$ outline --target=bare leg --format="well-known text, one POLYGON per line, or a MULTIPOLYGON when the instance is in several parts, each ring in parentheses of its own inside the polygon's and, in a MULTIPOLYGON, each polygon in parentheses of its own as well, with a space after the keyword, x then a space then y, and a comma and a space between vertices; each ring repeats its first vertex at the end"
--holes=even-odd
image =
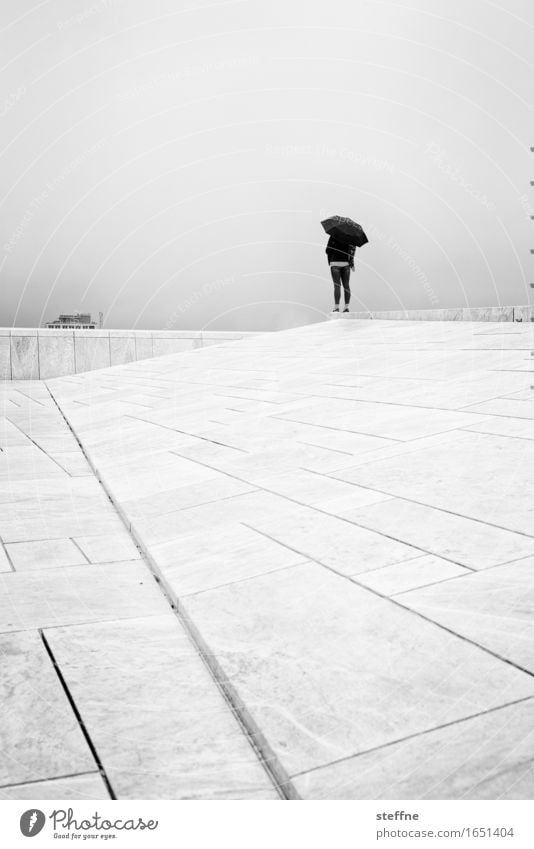
POLYGON ((341 281, 343 285, 345 306, 348 307, 350 300, 351 295, 349 282, 350 280, 350 272, 351 270, 349 266, 340 268, 341 274, 341 281))
POLYGON ((338 307, 340 302, 341 284, 341 274, 342 268, 335 266, 330 266, 331 273, 334 286, 334 296, 335 306, 338 307))

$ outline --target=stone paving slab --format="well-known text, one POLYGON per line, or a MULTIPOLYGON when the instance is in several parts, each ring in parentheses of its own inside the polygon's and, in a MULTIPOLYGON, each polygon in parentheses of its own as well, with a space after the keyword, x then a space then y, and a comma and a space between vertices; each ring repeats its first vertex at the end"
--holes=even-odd
POLYGON ((207 528, 195 534, 180 536, 178 546, 175 541, 149 546, 148 550, 152 558, 164 569, 166 581, 171 585, 177 596, 195 593, 301 563, 305 560, 305 556, 271 539, 240 523, 227 523, 221 527, 207 528))
POLYGON ((83 622, 111 620, 167 613, 168 606, 150 572, 142 562, 136 560, 117 563, 53 568, 54 562, 38 570, 4 573, 0 575, 0 632, 17 631, 83 622))
POLYGON ((310 799, 531 799, 534 782, 534 702, 531 698, 518 704, 504 707, 356 757, 345 760, 295 778, 294 783, 303 797, 310 799))
POLYGON ((140 559, 141 556, 130 535, 124 529, 113 534, 78 537, 74 539, 76 546, 80 549, 87 560, 92 563, 101 563, 123 561, 130 561, 136 559, 140 559))
POLYGON ((529 557, 515 562, 430 587, 415 589, 398 597, 399 602, 459 634, 472 640, 534 674, 534 557, 529 557))
POLYGON ((362 526, 385 534, 471 569, 484 569, 534 554, 534 538, 495 527, 444 511, 402 499, 394 498, 352 511, 347 514, 348 518, 362 526))
POLYGON ((534 444, 532 440, 516 439, 493 435, 460 431, 445 446, 426 449, 423 456, 415 451, 392 459, 380 460, 366 466, 335 473, 337 478, 384 491, 399 497, 405 497, 436 508, 512 531, 532 535, 534 526, 534 481, 530 472, 534 462, 534 444))
POLYGON ((461 566, 433 555, 425 555, 403 563, 398 563, 358 575, 358 583, 386 596, 393 596, 405 593, 412 589, 423 587, 468 574, 468 570, 461 566))
POLYGON ((41 639, 36 631, 26 633, 0 634, 0 662, 2 669, 0 680, 0 690, 2 709, 2 722, 0 726, 0 785, 47 779, 55 776, 95 770, 95 763, 41 639))
POLYGON ((26 542, 7 543, 5 549, 16 571, 37 570, 44 568, 85 564, 89 561, 71 539, 54 539, 52 540, 41 540, 26 542))
POLYGON ((7 555, 6 549, 0 545, 0 572, 9 572, 13 569, 10 561, 7 555))
POLYGON ((110 796, 99 773, 84 775, 76 775, 44 781, 36 781, 31 783, 0 787, 0 800, 18 799, 39 800, 55 800, 59 799, 66 800, 109 800, 110 796))

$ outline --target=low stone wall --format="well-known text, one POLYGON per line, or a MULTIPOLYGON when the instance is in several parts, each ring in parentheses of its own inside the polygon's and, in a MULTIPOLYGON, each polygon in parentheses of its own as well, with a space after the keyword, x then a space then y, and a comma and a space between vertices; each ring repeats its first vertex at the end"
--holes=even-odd
POLYGON ((349 314, 354 318, 361 319, 417 320, 428 321, 434 320, 443 321, 450 321, 454 320, 465 321, 534 321, 534 306, 504 306, 500 307, 481 307, 426 310, 404 310, 388 311, 354 312, 349 314))
POLYGON ((69 375, 197 348, 257 335, 253 333, 225 331, 155 331, 133 330, 67 330, 24 328, 0 328, 0 380, 37 380, 69 375))

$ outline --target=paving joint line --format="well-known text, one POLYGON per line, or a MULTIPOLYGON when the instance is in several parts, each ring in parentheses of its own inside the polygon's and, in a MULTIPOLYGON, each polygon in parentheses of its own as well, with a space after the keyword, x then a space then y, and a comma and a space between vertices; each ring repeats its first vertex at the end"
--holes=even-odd
MULTIPOLYGON (((532 437, 522 436, 516 434, 512 434, 500 433, 489 431, 481 431, 477 430, 475 425, 469 427, 461 428, 460 429, 466 432, 470 432, 480 434, 486 436, 498 436, 509 439, 518 439, 529 442, 532 442, 534 438, 534 433, 532 437)), ((519 421, 528 421, 528 419, 516 419, 519 421)))
MULTIPOLYGON (((402 500, 412 503, 454 516, 465 520, 475 522, 483 526, 491 527, 508 533, 520 535, 530 539, 534 539, 534 534, 529 534, 523 531, 515 530, 489 522, 473 517, 460 514, 442 507, 437 507, 433 505, 410 498, 374 488, 358 483, 340 478, 333 477, 337 470, 332 473, 321 472, 307 468, 306 471, 348 484, 357 487, 390 496, 388 500, 396 499, 402 500)), ((456 565, 464 565, 461 562, 456 565)), ((433 555, 434 552, 427 552, 433 555)), ((449 559, 445 557, 442 559, 449 559)))
POLYGON ((1 784, 0 789, 7 789, 26 786, 27 785, 31 785, 39 783, 48 782, 84 776, 97 776, 101 777, 101 773, 97 770, 91 771, 84 771, 76 773, 64 774, 56 776, 52 776, 36 779, 28 779, 27 781, 15 782, 8 784, 1 784))
POLYGON ((123 418, 133 418, 131 419, 142 421, 151 425, 165 429, 175 433, 180 433, 183 435, 187 435, 191 437, 215 444, 238 451, 242 453, 249 454, 246 450, 239 448, 211 439, 176 428, 172 428, 168 426, 159 423, 144 419, 140 417, 129 414, 124 414, 123 418))
MULTIPOLYGON (((16 569, 9 552, 7 549, 5 541, 0 537, 0 547, 2 551, 3 551, 10 566, 11 572, 16 572, 16 569)), ((8 574, 10 573, 5 573, 8 574)))
MULTIPOLYGON (((80 546, 74 537, 68 537, 73 544, 79 551, 85 560, 87 564, 92 564, 92 563, 80 546)), ((110 561, 105 561, 108 562, 110 561)))
POLYGON ((291 775, 292 779, 298 777, 330 767, 351 760, 356 759, 364 755, 392 747, 401 743, 427 735, 437 731, 470 721, 479 717, 494 713, 505 709, 534 699, 534 696, 528 696, 464 717, 423 730, 394 740, 335 760, 291 775))
POLYGON ((111 784, 98 753, 84 722, 66 681, 49 644, 43 629, 39 627, 38 632, 64 692, 95 762, 97 769, 101 776, 104 782, 112 800, 117 799, 111 784))
POLYGON ((16 392, 24 397, 29 400, 42 406, 47 407, 47 405, 42 402, 23 392, 20 388, 16 387, 15 387, 12 391, 16 392))
POLYGON ((338 432, 346 433, 375 438, 385 440, 399 444, 405 444, 406 441, 391 437, 383 436, 367 432, 350 430, 346 428, 322 425, 322 424, 306 422, 297 419, 293 419, 279 415, 273 415, 266 418, 273 418, 282 421, 301 424, 310 427, 316 427, 328 430, 332 430, 338 432))
MULTIPOLYGON (((224 583, 191 592, 182 593, 180 598, 189 598, 201 595, 206 592, 210 592, 216 590, 239 584, 245 583, 254 579, 274 574, 296 568, 309 562, 310 558, 303 555, 301 560, 295 563, 288 564, 277 568, 233 580, 230 580, 224 583)), ((244 523, 239 523, 251 530, 257 532, 255 528, 248 526, 244 523)))
MULTIPOLYGON (((58 461, 36 442, 33 437, 23 431, 21 427, 15 423, 9 420, 12 425, 19 430, 20 433, 24 436, 40 451, 52 462, 60 468, 63 473, 70 477, 74 476, 63 468, 58 461)), ((18 446, 21 447, 28 447, 26 446, 18 446)))

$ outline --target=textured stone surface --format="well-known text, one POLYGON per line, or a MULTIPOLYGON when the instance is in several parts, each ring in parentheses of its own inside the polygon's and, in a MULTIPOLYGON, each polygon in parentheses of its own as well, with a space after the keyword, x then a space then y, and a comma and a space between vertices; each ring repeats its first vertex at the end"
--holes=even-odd
POLYGON ((238 698, 245 704, 290 775, 400 739, 534 693, 534 680, 450 633, 392 603, 350 583, 315 564, 305 564, 182 599, 181 604, 202 635, 209 651, 216 655, 238 698))
POLYGON ((39 335, 38 339, 39 351, 39 375, 40 379, 46 379, 52 377, 72 374, 75 370, 74 347, 74 338, 73 333, 66 332, 64 333, 50 331, 50 335, 39 335))
POLYGON ((157 615, 167 612, 168 606, 146 566, 138 561, 128 561, 120 563, 49 568, 44 563, 39 569, 23 572, 0 573, 0 632, 17 631, 76 623, 137 617, 141 615, 157 615))
POLYGON ((520 666, 534 673, 534 654, 533 650, 534 632, 534 558, 530 557, 488 571, 405 593, 398 598, 401 603, 520 666))
POLYGON ((110 337, 110 350, 111 366, 128 363, 136 360, 135 340, 132 335, 131 337, 110 337))
POLYGON ((257 335, 243 332, 187 331, 104 330, 98 328, 91 330, 63 330, 32 328, 0 328, 0 380, 36 380, 78 373, 189 350, 214 344, 218 345, 257 335))
POLYGON ((449 561, 433 555, 425 555, 403 563, 399 563, 361 574, 357 578, 358 583, 387 596, 396 595, 418 587, 430 585, 469 573, 465 568, 449 561))
POLYGON ((69 539, 55 539, 51 540, 41 540, 29 542, 22 542, 7 544, 6 549, 16 570, 20 571, 83 564, 88 562, 78 547, 69 539))
POLYGON ((389 536, 472 569, 483 569, 520 558, 534 553, 534 538, 489 526, 481 521, 476 522, 453 514, 401 499, 393 499, 357 509, 347 514, 349 519, 367 528, 384 533, 389 536))
POLYGON ((38 781, 30 783, 0 788, 0 799, 9 800, 20 800, 24 799, 33 800, 49 799, 54 800, 62 799, 69 800, 103 800, 111 798, 101 777, 98 773, 84 775, 73 775, 68 777, 54 779, 47 781, 38 781))
POLYGON ((11 337, 11 375, 14 381, 24 379, 31 380, 35 380, 39 378, 39 370, 38 347, 37 333, 35 331, 35 335, 20 335, 11 337))
POLYGON ((366 754, 299 776, 293 780, 303 797, 314 799, 531 799, 534 780, 534 699, 519 703, 366 754))
POLYGON ((111 362, 110 357, 110 342, 109 337, 97 337, 83 336, 78 332, 74 335, 75 349, 75 373, 81 373, 96 369, 104 368, 110 366, 111 362))
POLYGON ((118 797, 135 799, 276 798, 277 794, 255 754, 190 641, 173 615, 126 622, 119 622, 49 631, 47 636, 86 725, 104 762, 111 785, 118 797))
POLYGON ((0 693, 2 708, 2 722, 0 726, 0 747, 2 751, 0 762, 0 784, 19 783, 79 772, 94 771, 95 763, 62 688, 53 666, 37 633, 0 634, 0 661, 2 668, 0 679, 0 693))
POLYGON ((10 342, 9 336, 4 335, 0 335, 0 380, 11 380, 11 365, 10 342))

